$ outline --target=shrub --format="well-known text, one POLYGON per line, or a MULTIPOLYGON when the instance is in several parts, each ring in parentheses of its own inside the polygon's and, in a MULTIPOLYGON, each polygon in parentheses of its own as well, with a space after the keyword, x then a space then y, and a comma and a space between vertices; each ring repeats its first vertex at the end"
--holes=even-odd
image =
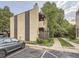
POLYGON ((37 39, 37 41, 35 41, 39 44, 42 44, 43 42, 43 40, 41 39, 37 39))
POLYGON ((53 39, 37 39, 37 41, 35 41, 39 44, 47 46, 52 46, 53 44, 53 39))

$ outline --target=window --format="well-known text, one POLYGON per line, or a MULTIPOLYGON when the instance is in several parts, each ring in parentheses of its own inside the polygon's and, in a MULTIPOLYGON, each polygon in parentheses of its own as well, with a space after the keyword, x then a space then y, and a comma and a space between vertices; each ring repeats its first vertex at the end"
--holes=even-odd
POLYGON ((39 28, 40 33, 41 32, 44 32, 44 28, 39 28))
POLYGON ((44 21, 45 17, 45 16, 40 13, 39 14, 39 21, 44 21))

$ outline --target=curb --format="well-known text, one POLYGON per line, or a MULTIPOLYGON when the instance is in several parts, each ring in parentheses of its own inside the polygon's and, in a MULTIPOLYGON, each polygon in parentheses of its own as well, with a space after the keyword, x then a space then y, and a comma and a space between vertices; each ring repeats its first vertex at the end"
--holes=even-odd
POLYGON ((26 45, 29 49, 29 46, 31 48, 43 50, 52 50, 64 52, 68 52, 75 53, 79 53, 79 50, 77 49, 69 49, 67 48, 57 49, 50 47, 43 46, 30 44, 26 44, 26 45))
POLYGON ((26 46, 31 47, 35 49, 40 48, 38 49, 42 49, 45 50, 43 49, 49 50, 52 48, 44 46, 36 45, 30 44, 26 44, 26 46))

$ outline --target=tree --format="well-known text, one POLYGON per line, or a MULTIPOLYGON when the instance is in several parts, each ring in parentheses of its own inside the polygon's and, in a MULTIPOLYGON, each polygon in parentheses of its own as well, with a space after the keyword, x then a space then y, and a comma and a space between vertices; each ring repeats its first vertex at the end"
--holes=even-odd
POLYGON ((42 8, 42 12, 45 16, 47 18, 48 26, 49 35, 50 37, 54 37, 58 35, 60 34, 60 36, 62 36, 62 31, 64 31, 64 29, 62 29, 62 23, 64 19, 64 10, 57 8, 56 4, 53 2, 54 3, 46 2, 43 6, 42 8), (59 33, 59 34, 58 34, 58 33, 59 33))
POLYGON ((9 8, 10 7, 6 6, 2 9, 0 7, 0 32, 2 32, 6 31, 8 33, 10 30, 10 17, 13 16, 13 13, 11 13, 9 8))
POLYGON ((64 37, 75 38, 75 26, 71 25, 65 18, 64 20, 64 10, 61 9, 57 7, 55 3, 53 2, 54 3, 46 2, 41 9, 42 9, 42 12, 45 16, 47 20, 48 24, 47 23, 48 27, 49 37, 64 37))
POLYGON ((69 38, 74 39, 76 38, 76 31, 75 33, 76 30, 75 25, 70 25, 70 27, 69 25, 67 29, 69 38))

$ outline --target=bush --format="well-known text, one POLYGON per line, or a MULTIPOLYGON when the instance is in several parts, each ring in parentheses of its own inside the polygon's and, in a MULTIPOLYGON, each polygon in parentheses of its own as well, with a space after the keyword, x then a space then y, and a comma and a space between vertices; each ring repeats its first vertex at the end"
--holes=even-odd
POLYGON ((37 41, 35 41, 39 44, 47 46, 52 46, 53 44, 53 39, 37 39, 37 41))
POLYGON ((43 42, 43 40, 41 39, 37 39, 37 41, 35 41, 39 44, 42 44, 43 42))

